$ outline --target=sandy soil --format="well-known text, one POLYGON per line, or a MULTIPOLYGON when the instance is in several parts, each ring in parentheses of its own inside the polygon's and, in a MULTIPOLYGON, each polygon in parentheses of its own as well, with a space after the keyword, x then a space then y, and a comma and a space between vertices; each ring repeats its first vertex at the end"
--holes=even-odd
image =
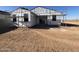
POLYGON ((73 24, 79 25, 79 21, 77 19, 76 21, 74 20, 72 21, 64 21, 64 23, 73 24))
POLYGON ((57 28, 43 29, 33 29, 19 28, 16 29, 2 34, 0 34, 0 51, 18 51, 16 52, 20 51, 24 52, 22 51, 29 51, 27 52, 32 51, 45 51, 49 52, 50 51, 55 51, 53 52, 58 51, 59 53, 59 51, 63 52, 64 51, 68 51, 66 52, 71 51, 79 51, 79 27, 60 27, 62 28, 57 28))

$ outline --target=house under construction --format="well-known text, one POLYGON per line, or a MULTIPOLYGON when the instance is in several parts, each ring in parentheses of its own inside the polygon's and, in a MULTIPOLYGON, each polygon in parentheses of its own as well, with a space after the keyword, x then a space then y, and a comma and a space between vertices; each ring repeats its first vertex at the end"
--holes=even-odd
POLYGON ((43 25, 45 24, 50 25, 59 25, 57 26, 61 25, 62 20, 65 15, 64 13, 54 10, 52 10, 42 7, 37 7, 31 10, 25 9, 27 8, 20 7, 10 13, 11 15, 11 20, 14 25, 20 27, 31 27, 35 25, 42 24, 40 25, 44 24, 43 25))

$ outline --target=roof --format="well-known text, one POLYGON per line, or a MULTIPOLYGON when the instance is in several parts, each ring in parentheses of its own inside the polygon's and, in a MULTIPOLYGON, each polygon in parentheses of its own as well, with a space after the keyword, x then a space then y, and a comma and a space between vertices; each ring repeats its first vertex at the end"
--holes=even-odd
POLYGON ((46 10, 49 11, 49 15, 51 14, 51 15, 66 15, 63 12, 57 11, 58 10, 48 9, 48 8, 40 6, 34 8, 30 10, 34 13, 38 15, 40 15, 40 14, 46 14, 47 12, 45 12, 43 10, 46 10), (39 10, 41 10, 42 9, 42 11, 39 12, 39 10), (42 8, 40 9, 40 8, 42 8), (41 13, 41 12, 43 12, 41 13))
MULTIPOLYGON (((50 16, 50 12, 52 16, 53 15, 55 14, 53 13, 57 13, 55 15, 65 15, 64 13, 56 10, 51 9, 41 6, 36 6, 36 7, 30 10, 26 8, 22 7, 18 7, 18 8, 12 11, 10 12, 12 12, 18 9, 22 9, 27 10, 34 14, 38 15, 38 13, 37 12, 39 11, 36 12, 32 11, 38 8, 42 8, 44 10, 45 9, 50 11, 49 14, 50 16)), ((44 15, 46 12, 41 11, 43 12, 44 15)), ((40 12, 39 13, 40 15, 40 12)))
POLYGON ((30 10, 28 9, 23 7, 19 7, 19 8, 27 10, 30 10))
MULTIPOLYGON (((54 10, 52 9, 47 8, 44 6, 37 6, 32 9, 30 10, 32 10, 39 7, 51 10, 54 10)), ((54 11, 56 11, 55 9, 54 11)))
POLYGON ((16 8, 16 9, 10 12, 10 13, 15 11, 15 10, 20 9, 28 10, 29 12, 29 9, 23 7, 20 7, 16 8))
POLYGON ((10 15, 10 13, 5 11, 1 11, 0 9, 0 14, 9 15, 10 15))

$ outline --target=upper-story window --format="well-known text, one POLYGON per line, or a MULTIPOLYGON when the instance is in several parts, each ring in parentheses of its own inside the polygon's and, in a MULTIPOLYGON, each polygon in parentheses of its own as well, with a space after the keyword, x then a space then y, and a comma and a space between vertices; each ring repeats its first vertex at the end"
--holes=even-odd
POLYGON ((24 14, 24 22, 28 22, 28 14, 24 14))
POLYGON ((56 15, 53 15, 53 17, 52 21, 56 21, 56 15))
POLYGON ((16 15, 13 15, 13 22, 16 22, 16 15))

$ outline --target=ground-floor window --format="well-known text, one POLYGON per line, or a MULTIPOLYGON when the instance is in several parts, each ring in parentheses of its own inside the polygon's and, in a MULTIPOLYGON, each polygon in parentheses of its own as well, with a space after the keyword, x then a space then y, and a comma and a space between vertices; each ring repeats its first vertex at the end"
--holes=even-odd
POLYGON ((56 21, 56 15, 53 15, 53 17, 52 21, 56 21))
POLYGON ((16 15, 13 15, 13 22, 16 22, 16 15))
POLYGON ((24 22, 28 22, 28 14, 24 14, 24 22))

